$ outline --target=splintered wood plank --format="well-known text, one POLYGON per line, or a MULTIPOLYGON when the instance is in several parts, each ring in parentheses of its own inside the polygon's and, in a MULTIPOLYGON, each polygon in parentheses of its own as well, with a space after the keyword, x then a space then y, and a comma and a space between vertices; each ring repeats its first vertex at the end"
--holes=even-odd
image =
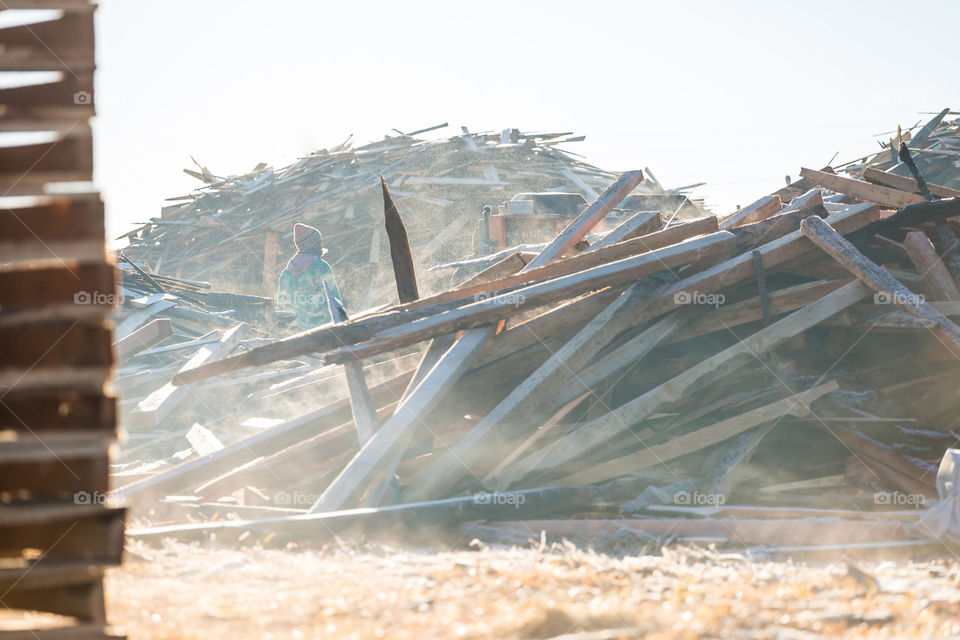
POLYGON ((160 318, 152 321, 134 331, 121 340, 114 343, 114 347, 117 359, 123 359, 153 346, 173 335, 173 329, 172 320, 168 318, 160 318))
POLYGON ((566 486, 580 486, 600 482, 672 460, 717 444, 762 424, 778 420, 787 415, 797 417, 808 415, 810 403, 825 394, 839 388, 838 382, 832 380, 800 393, 794 394, 773 403, 672 438, 663 444, 648 447, 638 452, 617 458, 566 477, 556 483, 566 486))
MULTIPOLYGON (((862 177, 865 181, 906 192, 914 193, 920 195, 920 192, 915 180, 912 178, 882 171, 869 167, 864 170, 862 177)), ((927 187, 934 196, 945 198, 960 197, 960 190, 954 189, 933 184, 927 183, 927 187)))
POLYGON ((908 232, 902 246, 925 282, 935 294, 938 300, 951 301, 960 301, 960 289, 948 270, 938 256, 931 241, 923 231, 908 232))
POLYGON ((916 194, 873 184, 866 182, 806 168, 800 170, 802 176, 832 191, 899 209, 914 203, 923 202, 923 197, 916 194))
POLYGON ((744 224, 756 222, 772 217, 782 210, 783 206, 779 195, 774 194, 764 197, 723 219, 720 223, 720 229, 727 229, 744 224))
MULTIPOLYGON (((139 402, 136 409, 131 414, 131 419, 134 424, 156 426, 175 410, 190 393, 190 389, 186 387, 177 387, 169 382, 139 402)), ((190 369, 226 355, 235 348, 250 331, 250 325, 246 323, 240 323, 225 333, 219 342, 205 345, 182 367, 181 371, 190 369)))
POLYGON ((877 292, 876 302, 881 303, 892 304, 909 312, 920 318, 935 322, 937 326, 929 330, 952 353, 960 358, 960 328, 893 277, 881 267, 867 258, 851 243, 834 230, 827 222, 819 218, 811 217, 802 222, 801 231, 836 261, 877 292))
POLYGON ((720 376, 727 375, 786 340, 797 335, 868 296, 869 288, 854 280, 818 300, 742 340, 612 411, 603 417, 589 422, 538 452, 539 460, 529 468, 529 472, 542 472, 566 463, 597 446, 627 431, 633 426, 720 376))

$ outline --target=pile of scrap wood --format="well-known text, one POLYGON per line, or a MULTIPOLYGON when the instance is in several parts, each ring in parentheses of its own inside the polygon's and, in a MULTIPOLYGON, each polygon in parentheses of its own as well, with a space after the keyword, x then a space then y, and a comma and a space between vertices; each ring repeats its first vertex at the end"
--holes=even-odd
MULTIPOLYGON (((640 170, 623 173, 528 262, 508 256, 457 288, 320 327, 218 360, 185 367, 171 378, 170 389, 188 390, 240 371, 273 371, 274 364, 308 356, 339 369, 347 384, 343 397, 226 446, 117 489, 151 524, 130 534, 145 539, 184 538, 321 541, 345 532, 421 531, 429 525, 462 526, 469 536, 501 539, 544 531, 563 536, 615 533, 623 528, 655 535, 778 547, 882 547, 942 538, 960 516, 948 495, 960 453, 944 455, 957 440, 960 406, 954 383, 960 372, 960 203, 960 192, 925 180, 908 143, 897 151, 913 174, 895 186, 804 168, 802 179, 726 216, 665 223, 637 235, 615 231, 587 247, 581 240, 643 180, 640 170), (360 364, 409 350, 422 344, 418 364, 380 381, 370 380, 360 364), (948 505, 937 524, 926 521, 921 504, 938 497, 948 505)), ((625 229, 638 229, 639 214, 623 222, 625 229)))
MULTIPOLYGON (((348 309, 357 310, 389 302, 392 297, 390 260, 383 226, 378 175, 383 173, 401 210, 427 291, 449 286, 449 274, 426 272, 429 267, 474 253, 482 206, 496 207, 520 192, 572 192, 590 201, 617 175, 587 164, 557 145, 584 139, 569 133, 524 133, 512 128, 500 133, 464 133, 444 139, 427 141, 418 135, 447 126, 443 125, 352 148, 349 140, 330 149, 320 150, 277 170, 263 163, 246 175, 221 177, 204 168, 184 171, 206 183, 199 191, 173 200, 184 201, 162 208, 161 215, 126 235, 131 245, 124 252, 133 260, 151 265, 152 270, 187 279, 210 281, 220 289, 274 295, 278 274, 294 251, 292 228, 296 221, 319 227, 348 309)), ((649 177, 637 192, 665 194, 660 185, 649 177)), ((691 201, 686 208, 696 213, 700 205, 691 201)), ((663 198, 664 204, 674 211, 673 199, 663 198)), ((666 194, 676 198, 679 190, 666 194)))

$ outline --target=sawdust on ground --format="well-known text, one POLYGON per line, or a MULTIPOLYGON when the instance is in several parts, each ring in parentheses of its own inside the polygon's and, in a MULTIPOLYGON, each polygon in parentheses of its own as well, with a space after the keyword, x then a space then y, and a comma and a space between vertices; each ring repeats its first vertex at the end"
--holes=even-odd
POLYGON ((386 638, 658 638, 731 637, 735 638, 894 637, 960 635, 960 561, 951 558, 920 562, 863 562, 853 568, 845 562, 809 564, 748 558, 741 554, 686 548, 665 548, 650 555, 615 557, 568 545, 433 552, 378 548, 362 550, 287 551, 258 549, 224 550, 170 543, 161 549, 134 546, 123 568, 111 570, 106 581, 110 622, 124 628, 132 640, 186 639, 386 638))

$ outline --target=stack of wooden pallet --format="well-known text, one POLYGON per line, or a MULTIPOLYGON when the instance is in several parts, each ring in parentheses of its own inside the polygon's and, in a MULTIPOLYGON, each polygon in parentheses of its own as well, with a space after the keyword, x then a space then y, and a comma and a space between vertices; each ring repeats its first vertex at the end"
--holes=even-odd
MULTIPOLYGON (((270 296, 275 294, 278 274, 294 251, 292 228, 296 221, 319 227, 348 308, 358 310, 391 301, 390 263, 382 219, 379 174, 383 173, 402 212, 426 290, 438 290, 451 282, 447 273, 425 271, 431 266, 473 254, 482 205, 496 206, 520 192, 574 192, 591 201, 615 175, 584 162, 557 145, 584 139, 567 133, 524 133, 514 129, 498 133, 467 133, 437 140, 425 140, 421 135, 447 126, 443 125, 407 134, 392 135, 379 142, 351 148, 350 139, 330 149, 321 150, 277 170, 263 163, 246 175, 221 177, 204 168, 185 171, 206 183, 202 189, 161 210, 161 215, 126 235, 131 243, 125 254, 159 272, 183 278, 211 281, 220 289, 270 296)), ((659 184, 648 178, 639 193, 664 193, 659 184)))
POLYGON ((102 581, 104 566, 119 564, 123 547, 124 509, 107 505, 109 448, 116 437, 115 399, 104 391, 112 369, 110 313, 115 295, 113 266, 105 253, 103 207, 99 194, 56 183, 91 181, 93 168, 90 118, 93 114, 94 6, 86 0, 22 1, 4 2, 9 27, 0 29, 0 70, 11 76, 0 91, 0 129, 17 141, 0 150, 0 385, 0 602, 0 635, 12 638, 118 638, 106 625, 102 581), (36 13, 19 9, 62 9, 61 14, 37 23, 36 13), (34 71, 44 72, 38 80, 29 75, 34 71), (59 79, 51 81, 49 72, 59 72, 59 79))
MULTIPOLYGON (((310 331, 178 373, 171 385, 185 389, 214 376, 309 355, 343 368, 346 397, 211 453, 119 489, 135 505, 156 506, 155 497, 176 496, 176 509, 190 509, 191 519, 233 510, 241 520, 184 525, 166 521, 131 533, 142 538, 247 536, 251 540, 327 539, 335 533, 471 523, 469 531, 581 533, 615 532, 621 526, 652 533, 796 547, 822 540, 844 545, 913 544, 919 505, 937 496, 936 464, 955 440, 960 404, 952 381, 960 370, 960 283, 957 239, 960 191, 924 182, 922 174, 897 188, 837 175, 829 166, 726 216, 676 222, 632 238, 625 232, 585 248, 581 240, 642 181, 641 171, 625 172, 529 262, 510 255, 458 288, 310 331), (419 365, 375 385, 367 385, 359 363, 423 344, 419 365), (631 516, 598 523, 582 516, 631 516)), ((899 153, 917 168, 908 145, 899 153)))

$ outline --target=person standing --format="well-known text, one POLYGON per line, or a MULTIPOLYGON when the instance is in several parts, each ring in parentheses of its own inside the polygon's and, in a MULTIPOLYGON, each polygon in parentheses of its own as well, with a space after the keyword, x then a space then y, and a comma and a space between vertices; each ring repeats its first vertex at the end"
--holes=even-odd
POLYGON ((298 251, 289 261, 279 277, 277 299, 277 309, 292 311, 300 328, 307 329, 331 322, 332 316, 326 297, 323 283, 327 282, 338 301, 343 302, 331 266, 321 258, 328 251, 323 246, 322 234, 317 228, 297 222, 294 226, 294 241, 298 251))

